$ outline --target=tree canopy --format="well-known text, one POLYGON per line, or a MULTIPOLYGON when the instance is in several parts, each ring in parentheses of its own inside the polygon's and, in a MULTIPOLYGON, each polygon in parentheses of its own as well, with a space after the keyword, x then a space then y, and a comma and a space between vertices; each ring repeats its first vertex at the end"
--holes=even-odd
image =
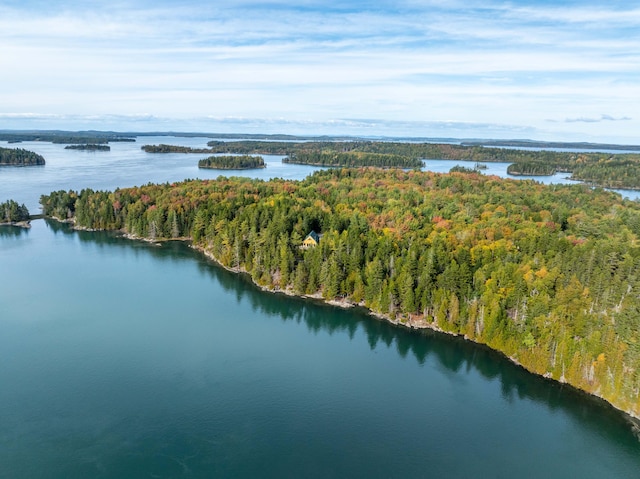
POLYGON ((195 148, 176 145, 161 144, 157 145, 144 145, 140 148, 144 151, 148 153, 211 153, 213 150, 206 148, 195 148))
POLYGON ((283 163, 288 163, 335 167, 353 167, 372 166, 384 168, 420 168, 424 165, 421 160, 417 158, 413 158, 400 155, 385 153, 371 153, 354 151, 350 152, 339 152, 328 150, 315 151, 303 150, 291 154, 282 160, 283 163))
POLYGON ((65 149, 74 150, 99 151, 110 151, 110 146, 102 144, 95 144, 91 143, 89 144, 77 144, 69 145, 65 146, 65 149))
POLYGON ((551 164, 542 162, 528 161, 521 161, 509 165, 506 172, 511 175, 544 176, 549 176, 556 173, 555 167, 551 164))
POLYGON ((262 156, 239 155, 231 156, 223 155, 225 156, 213 156, 203 159, 198 162, 198 167, 201 168, 219 169, 228 170, 239 170, 261 168, 267 167, 262 156))
POLYGON ((0 148, 0 166, 27 166, 44 165, 46 160, 40 155, 31 151, 19 148, 0 148))
POLYGON ((0 203, 0 224, 5 223, 14 223, 24 221, 30 220, 30 214, 27 208, 24 204, 20 205, 14 200, 8 200, 3 203, 0 203))

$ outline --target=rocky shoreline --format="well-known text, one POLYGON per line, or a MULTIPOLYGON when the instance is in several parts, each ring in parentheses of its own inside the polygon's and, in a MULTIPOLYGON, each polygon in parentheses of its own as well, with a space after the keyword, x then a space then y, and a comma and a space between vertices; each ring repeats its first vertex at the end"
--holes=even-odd
MULTIPOLYGON (((568 383, 563 378, 555 379, 551 377, 550 373, 540 373, 533 371, 519 362, 517 358, 508 356, 501 351, 464 335, 443 330, 434 322, 429 322, 422 316, 417 318, 409 317, 394 318, 390 316, 367 309, 369 315, 397 326, 410 329, 421 330, 426 329, 451 336, 461 337, 468 341, 485 346, 499 353, 506 359, 530 373, 548 380, 560 383, 570 387, 577 391, 607 403, 626 417, 635 435, 640 439, 640 411, 625 410, 617 406, 595 392, 590 392, 568 383)), ((263 291, 273 293, 281 293, 289 296, 316 300, 334 306, 344 308, 360 307, 367 308, 363 303, 358 304, 345 299, 339 300, 327 300, 318 293, 310 295, 300 295, 295 293, 290 289, 271 288, 258 284, 250 276, 248 271, 243 268, 232 268, 224 265, 210 252, 201 246, 191 243, 189 247, 199 252, 212 261, 229 272, 247 274, 255 285, 263 291)), ((137 236, 120 230, 123 237, 128 239, 137 240, 159 245, 166 241, 180 241, 191 242, 191 238, 185 237, 156 240, 137 236)), ((63 220, 53 217, 58 221, 73 224, 72 229, 93 231, 87 228, 76 227, 73 219, 63 220)))
MULTIPOLYGON (((427 321, 424 317, 416 318, 392 318, 391 316, 369 310, 363 303, 357 304, 345 299, 339 300, 327 300, 318 293, 310 295, 299 295, 289 289, 285 290, 267 287, 257 283, 251 278, 252 283, 263 291, 273 293, 280 293, 290 296, 317 300, 333 306, 344 308, 350 308, 358 306, 367 309, 369 315, 399 327, 418 330, 429 330, 455 337, 461 337, 468 341, 485 346, 499 353, 506 359, 530 373, 548 380, 563 384, 591 397, 603 401, 626 416, 634 432, 640 440, 640 413, 621 409, 597 394, 579 388, 567 382, 562 378, 556 380, 548 373, 541 374, 531 370, 521 363, 514 357, 506 355, 502 351, 492 348, 484 343, 478 342, 468 336, 443 330, 434 322, 427 321)), ((230 272, 250 274, 243 268, 231 268, 224 265, 212 254, 201 246, 190 244, 191 248, 201 253, 219 266, 230 272)))
POLYGON ((0 226, 11 226, 23 228, 27 229, 31 228, 30 220, 24 220, 26 221, 10 222, 4 222, 0 223, 0 226))

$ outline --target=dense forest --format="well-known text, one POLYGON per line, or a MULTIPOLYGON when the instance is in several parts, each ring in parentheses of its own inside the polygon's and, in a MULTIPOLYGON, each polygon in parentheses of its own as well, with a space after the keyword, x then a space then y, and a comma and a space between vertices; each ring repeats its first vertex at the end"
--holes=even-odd
POLYGON ((620 195, 582 185, 543 185, 530 181, 503 180, 474 173, 437 174, 428 172, 372 169, 334 169, 319 171, 302 181, 224 178, 103 191, 60 191, 41 198, 44 214, 62 219, 73 218, 78 227, 117 230, 148 239, 187 238, 229 268, 248 272, 255 282, 265 287, 360 304, 399 323, 415 327, 430 327, 465 336, 500 351, 530 370, 591 392, 638 417, 640 410, 640 203, 620 199, 620 195), (323 234, 317 247, 301 248, 303 238, 311 231, 323 234))
POLYGON ((332 167, 355 167, 366 166, 389 167, 418 168, 423 167, 422 162, 419 158, 387 153, 374 153, 349 150, 356 143, 352 142, 341 143, 337 142, 304 142, 300 143, 286 142, 246 141, 230 142, 212 141, 207 144, 212 148, 206 149, 163 144, 157 145, 145 145, 141 147, 147 153, 203 153, 226 154, 233 153, 241 155, 245 158, 255 155, 267 154, 276 155, 289 155, 283 159, 283 163, 302 164, 332 167))
POLYGON ((362 152, 401 155, 414 158, 431 159, 463 160, 481 162, 506 162, 510 163, 526 161, 533 161, 552 162, 557 165, 567 167, 571 165, 613 158, 618 159, 628 159, 636 162, 640 162, 640 153, 583 153, 548 151, 521 150, 508 148, 488 147, 477 145, 465 145, 442 143, 423 143, 372 141, 342 141, 302 142, 256 141, 210 141, 211 152, 219 153, 267 154, 288 155, 301 151, 311 151, 362 152))
POLYGON ((625 158, 620 155, 609 157, 593 161, 585 161, 577 163, 568 169, 571 173, 571 179, 583 181, 590 184, 610 188, 633 189, 640 189, 640 161, 635 158, 625 158))
POLYGON ((199 160, 198 165, 199 168, 219 169, 230 170, 239 170, 261 168, 265 168, 266 166, 263 158, 259 156, 239 155, 241 156, 212 156, 205 159, 199 160))
POLYGON ((0 148, 0 166, 27 166, 44 165, 45 161, 42 156, 34 152, 19 148, 14 149, 12 148, 0 148))
POLYGON ((400 155, 379 153, 367 153, 354 151, 350 152, 341 152, 321 150, 322 151, 301 151, 291 154, 282 160, 283 163, 301 164, 332 167, 352 167, 371 166, 385 168, 397 167, 404 168, 422 168, 423 162, 418 158, 412 158, 400 155))
POLYGON ((510 164, 507 168, 507 173, 516 176, 522 175, 533 176, 550 176, 556 173, 555 167, 551 164, 542 162, 527 161, 525 162, 518 162, 510 164))
POLYGON ((287 155, 295 151, 298 146, 312 143, 317 144, 314 142, 308 142, 267 141, 253 140, 229 141, 222 141, 216 140, 206 143, 210 148, 209 152, 216 153, 249 154, 270 155, 287 155))
POLYGON ((174 145, 162 144, 157 145, 144 145, 140 148, 144 151, 148 153, 216 153, 212 150, 207 148, 196 148, 174 145))
POLYGON ((27 208, 24 204, 20 205, 13 200, 9 200, 3 203, 0 203, 0 224, 13 223, 24 221, 30 220, 30 214, 27 208))
POLYGON ((98 151, 110 151, 110 146, 102 144, 74 144, 65 146, 65 149, 77 150, 98 151))

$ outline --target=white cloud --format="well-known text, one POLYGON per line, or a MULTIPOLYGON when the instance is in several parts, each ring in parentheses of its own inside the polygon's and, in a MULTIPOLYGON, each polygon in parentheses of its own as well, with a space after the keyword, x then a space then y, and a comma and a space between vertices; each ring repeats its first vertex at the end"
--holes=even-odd
POLYGON ((565 122, 570 123, 582 122, 583 123, 597 123, 605 121, 629 121, 632 119, 629 117, 620 117, 616 118, 616 117, 609 115, 603 114, 598 117, 587 117, 569 118, 565 119, 565 122))
POLYGON ((226 2, 224 7, 206 2, 173 2, 160 0, 145 8, 144 2, 102 4, 94 1, 90 8, 71 3, 40 13, 26 2, 22 8, 0 8, 0 34, 4 74, 0 103, 6 111, 77 115, 134 115, 142 111, 160 118, 201 118, 211 114, 228 117, 311 119, 320 123, 338 118, 382 118, 387 121, 437 122, 447 119, 474 124, 511 124, 518 128, 547 128, 552 117, 577 121, 557 120, 554 126, 561 135, 565 124, 593 135, 589 119, 597 119, 605 134, 633 135, 639 126, 632 115, 640 106, 640 53, 640 10, 585 5, 574 8, 519 6, 519 2, 488 4, 484 2, 394 2, 393 9, 383 2, 372 7, 341 2, 338 11, 323 8, 322 2, 306 2, 293 7, 287 2, 226 2), (626 119, 607 132, 613 121, 600 115, 605 110, 614 119, 626 119))
POLYGON ((586 5, 570 8, 562 6, 539 8, 514 8, 508 10, 510 16, 521 19, 526 19, 530 21, 537 20, 544 20, 549 22, 567 24, 591 24, 606 28, 611 28, 612 24, 619 26, 625 26, 633 27, 637 26, 640 21, 640 9, 630 5, 631 8, 616 8, 612 4, 610 8, 605 8, 601 5, 592 6, 586 5))

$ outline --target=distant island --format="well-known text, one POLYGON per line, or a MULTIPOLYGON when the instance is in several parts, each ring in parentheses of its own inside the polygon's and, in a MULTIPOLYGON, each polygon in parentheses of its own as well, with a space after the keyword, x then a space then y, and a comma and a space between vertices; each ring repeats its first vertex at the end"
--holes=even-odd
POLYGON ((174 145, 162 144, 157 145, 144 145, 140 148, 144 151, 148 153, 216 153, 212 150, 207 148, 194 148, 182 146, 174 145))
POLYGON ((201 160, 197 163, 199 168, 208 169, 237 170, 256 169, 265 168, 266 165, 262 156, 240 155, 238 156, 212 156, 201 160))
POLYGON ((449 173, 466 173, 464 174, 478 173, 478 170, 476 169, 458 165, 454 166, 454 167, 450 168, 449 173))
POLYGON ((42 156, 34 152, 19 148, 15 149, 9 148, 0 148, 0 166, 31 166, 44 165, 45 161, 42 156))
POLYGON ((99 151, 110 151, 111 149, 109 145, 99 144, 74 144, 65 146, 65 149, 76 150, 99 151))
POLYGON ((467 167, 468 166, 457 165, 453 166, 449 171, 451 173, 478 173, 482 170, 486 170, 487 168, 486 164, 476 162, 473 168, 467 167))
POLYGON ((14 200, 9 200, 2 203, 0 203, 0 225, 14 225, 24 227, 29 227, 30 214, 27 208, 24 204, 20 205, 14 200))
POLYGON ((507 167, 507 172, 509 175, 520 176, 550 176, 556 174, 556 169, 552 164, 532 161, 527 162, 517 162, 512 164, 507 167))
POLYGON ((306 151, 302 150, 291 154, 282 160, 283 163, 333 167, 356 167, 371 166, 383 168, 422 168, 423 162, 418 158, 413 158, 395 154, 383 153, 371 153, 354 151, 350 152, 320 151, 306 151))

